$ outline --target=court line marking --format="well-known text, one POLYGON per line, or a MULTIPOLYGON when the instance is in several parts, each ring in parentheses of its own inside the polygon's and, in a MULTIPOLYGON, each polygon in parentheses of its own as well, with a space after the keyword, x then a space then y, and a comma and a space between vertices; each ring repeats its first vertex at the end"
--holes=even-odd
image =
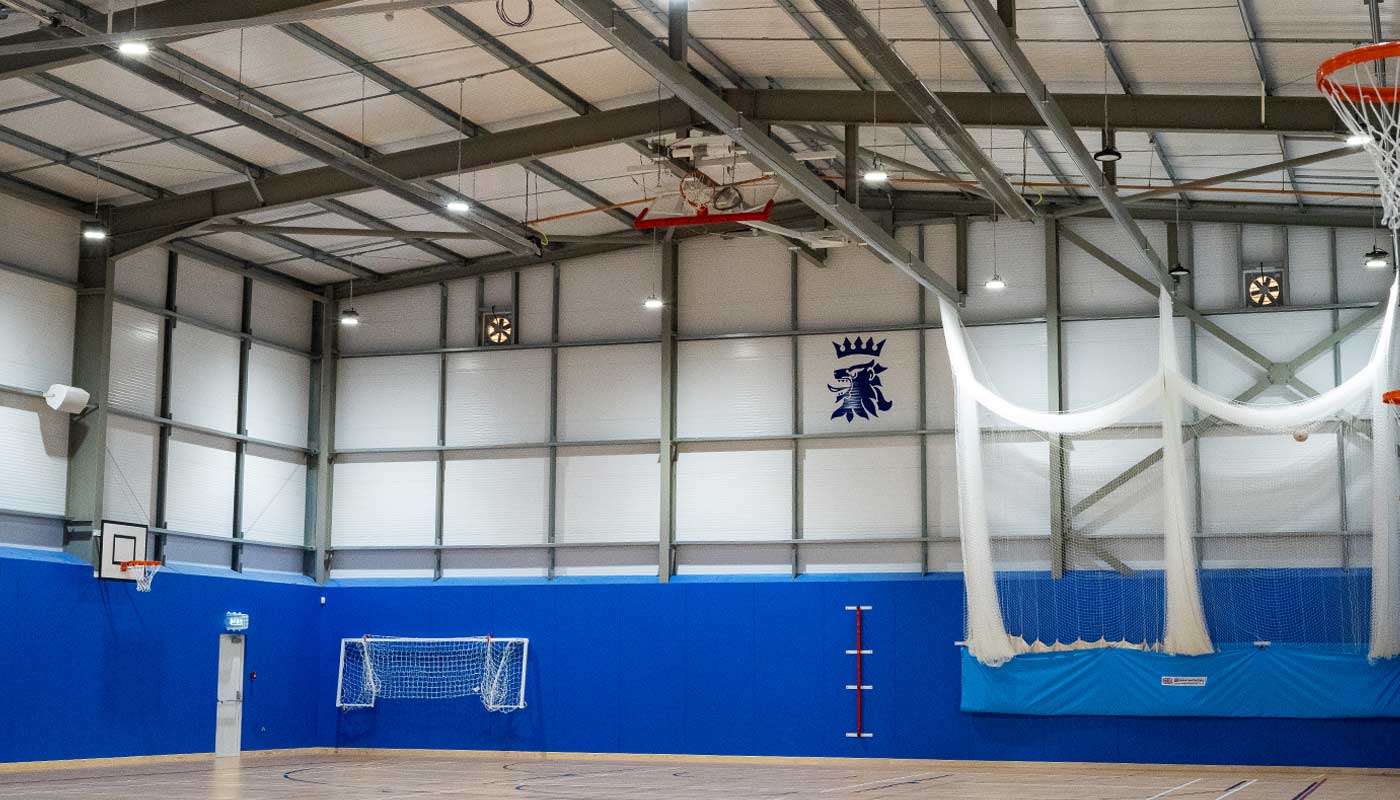
POLYGON ((1187 787, 1199 782, 1203 778, 1197 778, 1172 788, 1165 790, 1146 799, 1147 800, 1157 800, 1179 790, 1187 787))
POLYGON ((821 794, 834 792, 851 791, 867 787, 875 786, 911 780, 936 775, 935 770, 930 772, 920 773, 904 776, 886 778, 848 786, 836 787, 820 790, 821 794))
POLYGON ((1221 800, 1240 791, 1257 782, 1257 779, 1252 779, 1235 784, 1223 793, 1218 796, 1215 800, 1221 800))

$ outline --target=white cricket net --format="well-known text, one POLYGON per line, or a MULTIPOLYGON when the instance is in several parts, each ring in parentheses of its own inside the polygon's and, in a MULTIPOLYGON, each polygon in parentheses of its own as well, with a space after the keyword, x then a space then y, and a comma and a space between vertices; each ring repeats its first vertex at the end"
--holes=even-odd
POLYGON ((945 340, 955 381, 955 445, 967 610, 966 647, 981 662, 996 666, 1024 652, 1124 646, 1186 656, 1209 653, 1222 644, 1268 642, 1347 647, 1378 659, 1400 655, 1400 546, 1396 537, 1396 424, 1379 399, 1393 381, 1390 353, 1398 285, 1392 285, 1371 357, 1353 375, 1308 400, 1269 386, 1267 379, 1235 401, 1211 394, 1182 373, 1170 295, 1159 297, 1156 370, 1116 399, 1069 413, 1046 413, 1019 406, 995 390, 951 303, 942 303, 945 340))
POLYGON ((528 639, 483 637, 429 638, 367 636, 342 640, 337 705, 342 708, 372 708, 378 699, 437 700, 477 696, 488 711, 510 712, 524 707, 528 639))

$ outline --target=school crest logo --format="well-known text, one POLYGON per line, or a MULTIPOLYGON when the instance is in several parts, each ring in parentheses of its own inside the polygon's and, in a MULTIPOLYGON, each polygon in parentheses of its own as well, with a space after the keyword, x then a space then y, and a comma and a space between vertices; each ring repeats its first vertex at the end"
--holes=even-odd
POLYGON ((830 418, 844 417, 849 424, 856 416, 866 419, 878 417, 879 412, 889 411, 893 406, 893 402, 884 396, 880 374, 889 369, 877 361, 887 340, 875 342, 873 337, 863 340, 859 336, 852 342, 848 337, 840 343, 832 342, 838 360, 869 357, 863 361, 843 365, 834 370, 833 375, 836 385, 828 384, 828 390, 836 395, 834 399, 837 406, 830 418))

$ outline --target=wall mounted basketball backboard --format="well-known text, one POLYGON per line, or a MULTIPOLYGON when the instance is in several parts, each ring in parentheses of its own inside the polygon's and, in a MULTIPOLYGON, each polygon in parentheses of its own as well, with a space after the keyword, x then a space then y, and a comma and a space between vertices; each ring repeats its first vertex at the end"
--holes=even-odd
POLYGON ((104 520, 99 535, 94 574, 96 578, 136 582, 140 577, 137 570, 122 570, 122 563, 148 560, 148 531, 145 526, 104 520))

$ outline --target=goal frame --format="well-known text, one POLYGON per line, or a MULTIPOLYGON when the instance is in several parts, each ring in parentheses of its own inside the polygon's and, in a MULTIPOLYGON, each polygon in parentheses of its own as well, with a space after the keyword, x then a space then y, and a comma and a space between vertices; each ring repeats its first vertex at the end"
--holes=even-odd
POLYGON ((525 708, 525 697, 528 675, 528 657, 529 639, 525 637, 504 637, 482 636, 456 637, 414 637, 364 634, 363 636, 342 638, 337 678, 336 706, 344 710, 375 707, 375 699, 378 693, 370 693, 370 703, 345 703, 343 694, 346 658, 349 643, 364 645, 372 641, 389 641, 423 643, 482 643, 489 646, 492 642, 521 643, 521 676, 517 708, 525 708))

